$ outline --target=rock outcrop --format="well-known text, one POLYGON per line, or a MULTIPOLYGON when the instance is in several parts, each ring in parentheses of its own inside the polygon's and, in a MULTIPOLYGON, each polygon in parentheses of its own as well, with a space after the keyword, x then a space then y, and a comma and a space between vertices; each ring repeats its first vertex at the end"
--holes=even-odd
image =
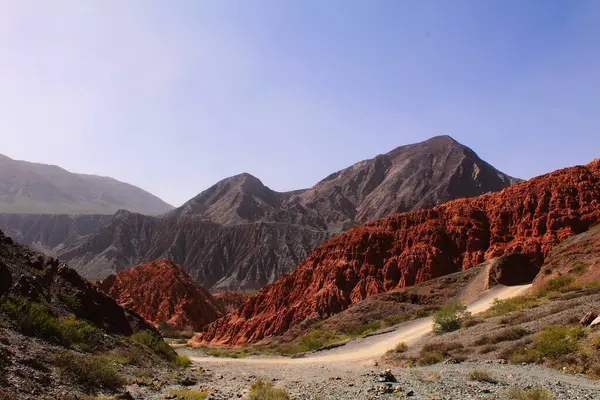
POLYGON ((98 285, 99 289, 108 294, 124 307, 134 311, 151 323, 158 325, 162 322, 167 322, 172 328, 182 330, 190 328, 197 331, 207 324, 215 320, 223 315, 215 299, 203 288, 186 274, 180 266, 168 260, 165 259, 143 264, 108 277, 98 285))
POLYGON ((324 243, 289 275, 262 289, 235 312, 207 326, 205 332, 195 337, 192 343, 206 343, 235 345, 258 341, 270 335, 279 335, 307 318, 330 316, 369 296, 396 288, 413 285, 437 277, 470 268, 488 259, 514 253, 524 253, 539 267, 552 249, 566 238, 586 231, 600 220, 600 159, 585 166, 579 166, 556 171, 510 187, 498 193, 473 198, 456 200, 434 208, 395 215, 353 229, 324 243))
POLYGON ((213 296, 219 308, 223 314, 227 314, 233 312, 243 304, 245 303, 249 296, 248 295, 236 292, 225 291, 214 294, 213 296))
POLYGON ((471 150, 446 135, 419 143, 402 147, 332 174, 309 189, 283 193, 276 192, 263 185, 261 181, 249 174, 242 174, 223 180, 168 214, 154 218, 123 212, 116 214, 110 223, 92 234, 69 245, 58 254, 89 279, 99 279, 141 263, 165 257, 183 265, 188 273, 205 287, 213 291, 225 290, 256 289, 273 282, 289 272, 323 241, 358 224, 390 214, 436 205, 452 199, 474 196, 503 189, 516 181, 483 161, 471 150))

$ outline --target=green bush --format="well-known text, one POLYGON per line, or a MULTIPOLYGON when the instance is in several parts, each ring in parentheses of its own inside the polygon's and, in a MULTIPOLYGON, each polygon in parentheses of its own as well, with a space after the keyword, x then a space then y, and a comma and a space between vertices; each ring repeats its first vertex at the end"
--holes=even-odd
POLYGON ((55 363, 62 373, 69 376, 84 385, 95 388, 99 387, 114 390, 121 388, 124 382, 117 369, 107 358, 100 356, 93 356, 89 355, 81 356, 67 351, 62 353, 55 359, 55 363))
POLYGON ((248 400, 289 400, 291 399, 289 395, 285 389, 277 388, 270 382, 266 382, 261 379, 259 379, 252 384, 249 390, 248 395, 248 400))
POLYGON ((70 346, 72 344, 76 344, 86 350, 93 349, 98 344, 99 338, 97 329, 86 321, 80 320, 73 317, 58 320, 58 329, 61 343, 66 346, 70 346))
POLYGON ((155 353, 165 359, 172 361, 175 359, 176 355, 172 348, 164 341, 162 337, 153 333, 149 331, 140 331, 130 337, 130 340, 134 342, 145 346, 151 349, 155 353))
POLYGON ((351 337, 362 337, 375 331, 381 328, 381 321, 371 321, 373 322, 368 322, 356 325, 347 326, 341 329, 342 333, 351 337))
POLYGON ((463 344, 456 342, 448 342, 446 343, 428 343, 423 346, 420 351, 418 360, 416 360, 417 364, 422 365, 429 365, 441 362, 450 357, 460 359, 464 357, 460 354, 464 349, 463 344))
POLYGON ((8 315, 10 319, 16 323, 17 327, 23 334, 44 339, 58 341, 60 337, 58 322, 58 318, 51 313, 43 304, 31 301, 23 297, 14 297, 4 298, 0 300, 0 309, 8 315))
POLYGON ((554 325, 546 326, 545 328, 534 337, 532 346, 526 349, 516 351, 511 357, 511 361, 515 363, 526 362, 538 362, 545 358, 555 360, 563 356, 576 352, 579 348, 579 339, 583 337, 583 329, 580 327, 573 327, 554 325))
POLYGON ((433 331, 437 334, 454 331, 460 329, 463 321, 471 316, 471 314, 465 305, 461 303, 450 306, 446 306, 442 307, 433 314, 433 331))
POLYGON ((546 283, 545 287, 546 291, 552 292, 553 291, 558 291, 566 289, 567 287, 573 283, 574 279, 573 277, 564 275, 566 276, 561 276, 551 279, 546 283))
POLYGON ((302 336, 299 340, 298 348, 299 352, 313 351, 318 349, 328 344, 334 343, 336 341, 340 339, 339 335, 334 332, 321 327, 317 327, 315 328, 311 328, 306 334, 302 336))
POLYGON ((188 356, 184 355, 177 355, 174 361, 172 362, 176 365, 183 368, 186 368, 192 365, 192 361, 191 360, 188 356))

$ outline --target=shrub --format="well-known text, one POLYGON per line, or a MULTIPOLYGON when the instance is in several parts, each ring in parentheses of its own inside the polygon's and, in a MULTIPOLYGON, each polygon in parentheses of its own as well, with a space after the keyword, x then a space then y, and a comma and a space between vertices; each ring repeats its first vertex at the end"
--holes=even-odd
POLYGON ((130 340, 134 342, 145 346, 151 349, 155 353, 160 356, 170 361, 175 360, 175 353, 172 349, 163 339, 163 338, 151 332, 147 331, 140 331, 130 337, 130 340))
POLYGON ((470 380, 484 382, 493 383, 497 383, 498 381, 490 375, 487 371, 483 370, 478 370, 476 369, 469 372, 468 376, 470 380))
POLYGON ((58 327, 61 343, 66 346, 73 344, 77 344, 82 348, 86 350, 92 349, 98 344, 99 338, 97 329, 86 321, 76 319, 73 317, 59 320, 58 327))
POLYGON ((187 389, 178 389, 170 391, 169 394, 166 398, 173 398, 183 400, 203 400, 208 397, 208 393, 205 391, 200 391, 191 389, 187 389))
POLYGON ((577 275, 581 275, 587 271, 588 269, 588 264, 582 261, 574 261, 568 273, 572 273, 577 275))
POLYGON ((341 329, 342 333, 351 337, 362 337, 375 331, 381 328, 381 322, 377 321, 371 321, 373 322, 368 322, 355 325, 347 326, 341 329))
POLYGON ((421 348, 417 362, 420 365, 429 365, 441 362, 450 357, 459 358, 463 358, 459 353, 463 348, 462 344, 455 342, 449 342, 447 343, 427 343, 421 348))
POLYGON ((507 313, 520 310, 534 308, 547 301, 545 299, 541 299, 534 296, 528 295, 524 295, 510 298, 502 300, 498 299, 494 299, 490 308, 486 313, 486 315, 491 316, 498 316, 507 314, 507 313))
POLYGON ((319 349, 327 344, 331 344, 337 340, 339 340, 339 336, 333 332, 319 326, 315 328, 311 328, 308 333, 302 336, 299 340, 298 348, 299 352, 312 351, 319 349))
POLYGON ((248 395, 248 400, 289 400, 291 399, 289 395, 285 389, 277 388, 270 382, 266 382, 261 379, 259 379, 252 384, 249 390, 248 395))
POLYGON ((533 345, 529 348, 516 351, 511 357, 511 361, 515 363, 526 362, 538 362, 545 358, 555 360, 562 356, 576 352, 579 348, 579 340, 583 335, 583 331, 581 327, 571 327, 565 326, 551 325, 546 327, 533 338, 533 345))
POLYGON ((48 340, 52 340, 56 341, 60 339, 58 323, 58 318, 51 313, 44 304, 30 301, 22 296, 6 298, 0 300, 0 309, 8 314, 9 318, 17 324, 17 327, 23 334, 48 340))
POLYGON ((503 394, 507 397, 516 400, 554 400, 554 395, 548 390, 544 388, 520 389, 522 388, 511 388, 503 394))
POLYGON ((397 344, 393 350, 393 352, 398 353, 402 353, 406 351, 408 347, 405 342, 401 342, 397 344))
POLYGON ((60 369, 62 373, 69 376, 84 385, 95 388, 100 387, 113 390, 119 389, 123 386, 124 382, 117 370, 107 358, 100 356, 93 356, 89 355, 81 356, 67 351, 59 354, 55 361, 56 366, 60 369))
POLYGON ((508 328, 498 332, 494 335, 489 338, 489 343, 495 344, 507 341, 514 341, 520 339, 525 336, 529 335, 531 332, 523 328, 519 327, 511 327, 513 328, 508 328))
POLYGON ((545 287, 546 291, 552 292, 553 291, 558 291, 566 289, 567 287, 573 283, 574 279, 573 277, 564 275, 566 276, 561 276, 551 279, 546 283, 545 287))
POLYGON ((192 365, 192 361, 191 360, 188 356, 184 355, 177 355, 174 361, 173 361, 175 365, 180 366, 178 367, 186 368, 192 365))
POLYGON ((470 317, 471 315, 466 306, 461 303, 450 306, 442 307, 433 314, 433 331, 437 334, 454 331, 460 329, 462 321, 466 318, 470 317))

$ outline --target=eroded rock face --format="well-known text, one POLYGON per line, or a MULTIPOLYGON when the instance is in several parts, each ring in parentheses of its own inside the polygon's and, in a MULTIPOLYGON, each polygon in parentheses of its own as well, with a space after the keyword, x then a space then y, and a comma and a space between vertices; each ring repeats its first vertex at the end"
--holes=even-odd
POLYGON ((117 301, 121 305, 136 312, 148 321, 156 325, 165 321, 172 327, 176 329, 189 329, 199 330, 204 326, 222 316, 216 301, 208 292, 197 283, 178 265, 166 259, 162 259, 151 263, 146 263, 111 276, 99 283, 98 287, 117 301))
POLYGON ((220 310, 225 314, 233 312, 244 303, 248 299, 248 295, 236 292, 225 291, 214 294, 213 296, 220 310))
POLYGON ((541 265, 552 248, 568 237, 585 231, 600 220, 600 159, 586 166, 579 166, 556 171, 510 187, 498 193, 484 195, 476 198, 456 200, 434 208, 395 215, 355 228, 344 234, 326 241, 289 275, 266 287, 250 298, 242 308, 206 327, 205 332, 193 338, 193 343, 238 344, 258 341, 269 335, 278 335, 307 318, 316 316, 326 317, 339 312, 367 297, 395 288, 408 286, 450 273, 468 269, 486 260, 517 252, 525 254, 536 265, 541 265))
POLYGON ((356 225, 395 213, 434 206, 453 199, 476 196, 506 188, 518 180, 500 172, 481 159, 470 149, 447 136, 439 136, 423 142, 399 147, 392 151, 358 163, 330 175, 309 189, 282 193, 271 190, 255 177, 245 173, 222 180, 166 215, 153 217, 124 212, 117 213, 109 224, 61 249, 57 254, 68 262, 88 279, 105 279, 108 275, 141 263, 166 257, 182 265, 193 278, 211 291, 256 289, 273 282, 291 271, 325 240, 356 225))

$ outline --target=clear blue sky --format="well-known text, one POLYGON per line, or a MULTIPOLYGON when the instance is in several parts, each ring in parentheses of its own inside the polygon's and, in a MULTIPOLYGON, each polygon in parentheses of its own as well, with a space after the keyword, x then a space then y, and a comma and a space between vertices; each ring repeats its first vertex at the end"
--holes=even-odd
POLYGON ((241 172, 251 172, 276 191, 309 187, 329 173, 396 147, 446 133, 475 150, 484 159, 506 173, 525 178, 600 157, 600 1, 503 0, 495 1, 260 0, 122 1, 54 1, 0 0, 0 153, 13 158, 56 164, 73 171, 106 175, 141 186, 177 206, 220 179, 241 172))

